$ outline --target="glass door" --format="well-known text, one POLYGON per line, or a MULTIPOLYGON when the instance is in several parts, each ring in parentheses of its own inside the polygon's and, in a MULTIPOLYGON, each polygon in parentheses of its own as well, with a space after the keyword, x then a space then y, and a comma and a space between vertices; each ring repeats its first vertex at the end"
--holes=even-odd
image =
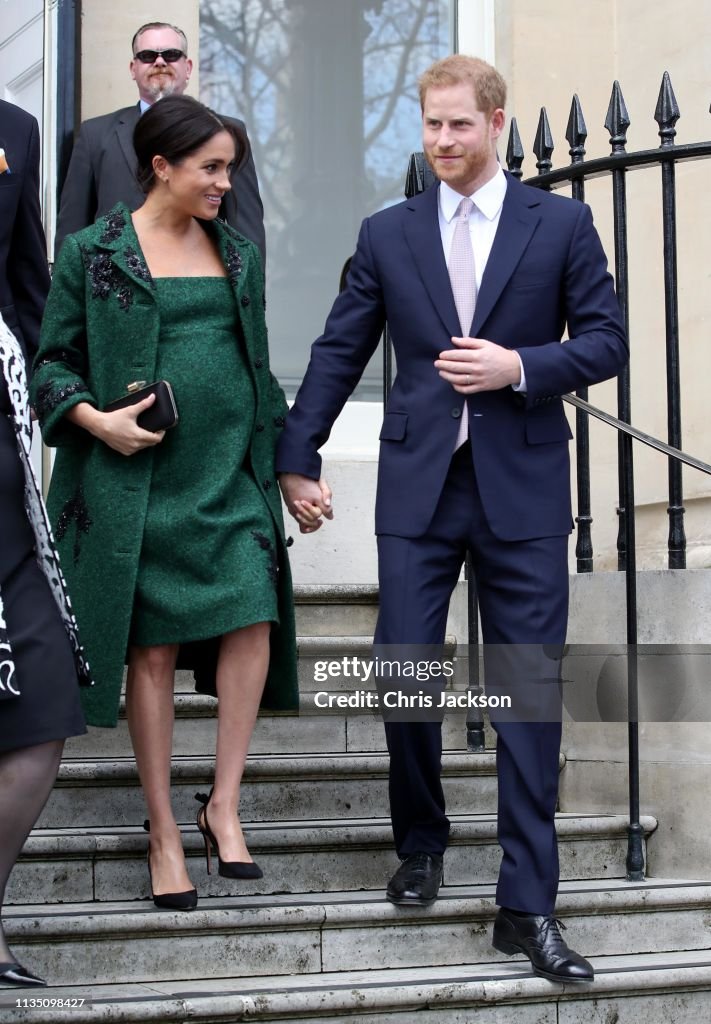
MULTIPOLYGON (((429 64, 452 50, 454 8, 450 0, 242 0, 201 0, 200 67, 201 98, 219 112, 244 119, 250 135, 264 204, 267 233, 267 309, 273 370, 292 398, 306 369, 311 342, 318 336, 337 292, 342 265, 354 250, 360 223, 365 216, 402 199, 408 153, 420 148, 421 127, 416 77, 429 64)), ((379 402, 381 394, 381 356, 375 355, 354 398, 379 402)))

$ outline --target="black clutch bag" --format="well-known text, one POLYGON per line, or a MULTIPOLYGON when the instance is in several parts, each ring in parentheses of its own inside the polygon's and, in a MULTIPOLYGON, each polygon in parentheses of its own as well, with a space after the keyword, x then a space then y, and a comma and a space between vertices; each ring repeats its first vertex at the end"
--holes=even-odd
POLYGON ((106 404, 104 411, 109 412, 135 405, 150 395, 155 394, 156 398, 152 406, 142 412, 138 417, 136 423, 143 429, 153 432, 165 430, 175 426, 179 418, 172 388, 169 382, 162 380, 148 384, 143 381, 137 381, 127 386, 128 395, 106 404))

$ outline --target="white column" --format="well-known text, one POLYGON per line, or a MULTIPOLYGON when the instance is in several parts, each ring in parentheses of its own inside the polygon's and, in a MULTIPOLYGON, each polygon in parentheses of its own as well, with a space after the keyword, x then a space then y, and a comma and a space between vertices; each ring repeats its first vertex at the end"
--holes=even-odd
POLYGON ((490 63, 495 64, 495 0, 455 0, 457 6, 458 52, 477 56, 482 58, 490 63))

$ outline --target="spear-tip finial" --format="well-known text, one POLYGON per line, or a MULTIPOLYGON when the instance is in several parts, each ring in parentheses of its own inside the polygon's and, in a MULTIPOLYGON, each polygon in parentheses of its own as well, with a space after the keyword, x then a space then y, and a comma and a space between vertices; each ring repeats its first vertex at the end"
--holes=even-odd
POLYGON ((552 165, 551 157, 554 149, 554 144, 545 107, 542 107, 541 110, 535 139, 533 147, 535 155, 537 156, 537 167, 540 173, 544 173, 550 170, 552 165))
POLYGON ((663 76, 654 116, 655 120, 659 126, 659 133, 662 147, 673 145, 673 141, 676 134, 675 125, 680 116, 680 112, 671 83, 669 73, 665 71, 663 76))
POLYGON ((516 118, 512 117, 510 124, 509 136, 506 153, 506 161, 509 172, 515 177, 519 179, 522 177, 522 165, 525 155, 517 124, 516 118))
POLYGON ((624 151, 627 142, 626 133, 631 123, 619 82, 615 80, 613 84, 612 92, 604 125, 611 137, 610 142, 613 152, 624 151))
POLYGON ((566 138, 570 146, 570 154, 572 162, 581 162, 585 154, 585 141, 587 137, 587 129, 578 95, 574 94, 572 102, 566 132, 566 138))

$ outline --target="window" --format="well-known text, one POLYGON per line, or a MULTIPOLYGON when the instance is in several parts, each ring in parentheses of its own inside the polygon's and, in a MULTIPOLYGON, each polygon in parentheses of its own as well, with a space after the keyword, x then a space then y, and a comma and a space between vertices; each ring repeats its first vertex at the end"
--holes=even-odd
MULTIPOLYGON (((267 309, 273 370, 292 397, 306 369, 311 342, 319 335, 337 290, 342 266, 353 251, 362 217, 402 199, 408 154, 421 147, 420 114, 416 83, 419 72, 452 49, 452 4, 447 0, 242 0, 205 0, 201 3, 200 72, 201 99, 223 114, 240 117, 247 123, 264 202, 267 233, 267 309)), ((381 362, 376 354, 354 398, 379 399, 381 391, 381 362)))

